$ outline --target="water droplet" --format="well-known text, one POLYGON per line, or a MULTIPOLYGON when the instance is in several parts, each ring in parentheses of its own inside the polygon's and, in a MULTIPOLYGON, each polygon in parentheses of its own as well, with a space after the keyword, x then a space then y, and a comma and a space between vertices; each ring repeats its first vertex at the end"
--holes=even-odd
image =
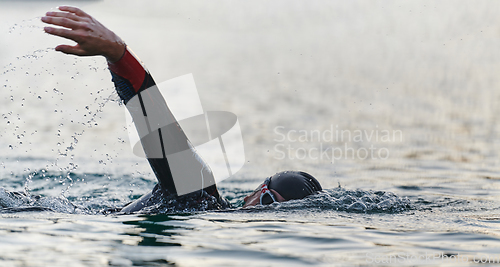
POLYGON ((13 149, 13 146, 11 145, 8 146, 10 147, 8 148, 13 149))

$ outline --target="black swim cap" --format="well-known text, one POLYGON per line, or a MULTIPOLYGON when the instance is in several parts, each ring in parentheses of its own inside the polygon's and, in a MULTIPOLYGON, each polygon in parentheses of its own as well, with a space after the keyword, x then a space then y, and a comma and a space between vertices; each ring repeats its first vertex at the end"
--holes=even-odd
POLYGON ((301 199, 309 195, 314 194, 318 191, 322 190, 320 183, 311 175, 307 173, 299 171, 284 171, 276 174, 272 176, 269 183, 268 188, 276 191, 286 200, 301 199))

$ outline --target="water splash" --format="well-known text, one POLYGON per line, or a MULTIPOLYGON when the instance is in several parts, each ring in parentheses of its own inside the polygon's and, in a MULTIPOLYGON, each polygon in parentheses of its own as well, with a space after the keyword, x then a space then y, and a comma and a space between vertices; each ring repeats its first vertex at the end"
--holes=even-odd
MULTIPOLYGON (((42 88, 47 83, 36 83, 40 79, 49 75, 60 75, 59 67, 65 69, 68 75, 61 75, 61 81, 67 77, 71 77, 71 84, 75 84, 75 87, 88 87, 90 84, 82 84, 82 75, 80 68, 82 64, 94 63, 88 65, 90 70, 94 72, 107 72, 107 68, 95 59, 83 58, 72 59, 68 57, 66 61, 71 60, 74 67, 68 68, 64 66, 68 63, 59 60, 57 64, 53 64, 50 55, 56 55, 54 48, 36 49, 25 55, 16 57, 14 61, 3 67, 3 71, 0 75, 6 77, 2 90, 10 90, 10 108, 25 107, 25 101, 32 100, 28 104, 34 105, 33 99, 24 97, 27 91, 37 102, 43 98, 39 93, 45 91, 46 94, 43 99, 47 98, 51 102, 61 100, 54 105, 55 119, 64 121, 57 128, 56 139, 45 139, 54 141, 52 148, 55 158, 48 163, 47 168, 54 168, 65 173, 60 183, 67 187, 61 191, 63 196, 75 182, 71 178, 71 174, 78 169, 78 165, 73 159, 77 151, 78 139, 85 134, 85 130, 77 128, 68 134, 67 120, 75 124, 79 124, 91 128, 98 125, 100 114, 108 102, 119 102, 118 95, 114 92, 114 88, 110 86, 95 90, 89 90, 90 95, 95 95, 94 101, 86 103, 85 114, 79 113, 77 117, 65 114, 74 112, 78 113, 78 109, 69 110, 58 105, 64 102, 65 96, 63 91, 67 91, 67 84, 56 82, 48 88, 42 88), (22 75, 34 80, 28 84, 34 84, 33 88, 22 85, 26 79, 22 75), (105 91, 111 91, 110 95, 106 97, 105 91), (72 116, 70 121, 68 116, 72 116), (46 57, 43 61, 39 60, 46 57)), ((5 118, 5 133, 11 133, 17 136, 17 140, 8 141, 5 145, 16 154, 22 154, 30 153, 32 147, 27 148, 26 144, 37 144, 29 141, 40 137, 29 138, 39 131, 35 130, 27 132, 23 131, 28 121, 32 120, 31 116, 24 115, 23 111, 17 109, 20 113, 9 112, 1 115, 5 118)), ((10 29, 11 31, 23 29, 25 24, 23 20, 22 25, 15 25, 10 29)), ((106 161, 110 161, 113 157, 106 154, 106 161)), ((30 190, 25 190, 27 194, 30 190)))
MULTIPOLYGON (((21 177, 11 173, 12 178, 4 177, 3 181, 7 181, 2 186, 9 188, 19 188, 19 181, 24 178, 25 181, 21 191, 17 190, 6 190, 0 186, 0 213, 31 212, 35 212, 48 211, 60 213, 83 214, 99 214, 106 213, 110 210, 116 210, 132 199, 138 197, 135 195, 130 195, 127 191, 119 194, 120 188, 117 188, 121 181, 120 179, 113 179, 114 185, 111 190, 101 188, 101 185, 105 185, 111 182, 107 179, 103 179, 105 176, 101 174, 79 174, 60 172, 48 171, 44 169, 33 171, 26 169, 26 174, 21 177), (76 188, 70 192, 71 185, 76 185, 76 188), (89 186, 88 181, 96 187, 89 186), (69 181, 69 185, 65 185, 66 181, 69 181)), ((127 180, 131 177, 125 177, 127 180)))
POLYGON ((31 32, 36 31, 40 31, 43 29, 43 25, 42 27, 39 22, 41 18, 40 16, 29 19, 23 20, 19 23, 16 23, 9 27, 8 32, 10 34, 18 33, 20 35, 26 32, 26 30, 31 33, 31 32))
POLYGON ((69 200, 62 196, 58 197, 45 197, 37 195, 32 197, 29 192, 9 192, 4 189, 0 187, 0 213, 10 212, 8 213, 23 211, 50 211, 62 213, 84 213, 84 209, 78 207, 70 202, 69 200))
POLYGON ((318 194, 310 196, 304 199, 272 204, 267 206, 259 206, 252 207, 249 209, 266 210, 272 209, 279 210, 317 210, 321 211, 332 210, 359 213, 395 213, 407 211, 412 209, 410 201, 407 197, 400 197, 391 192, 383 191, 367 191, 359 189, 355 190, 350 190, 339 186, 338 188, 324 190, 318 194))

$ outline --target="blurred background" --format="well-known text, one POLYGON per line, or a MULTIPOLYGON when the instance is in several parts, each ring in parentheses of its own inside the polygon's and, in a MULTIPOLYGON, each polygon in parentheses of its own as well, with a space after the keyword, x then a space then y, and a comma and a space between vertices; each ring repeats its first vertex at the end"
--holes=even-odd
MULTIPOLYGON (((356 176, 355 187, 391 187, 377 179, 381 175, 393 183, 407 184, 414 170, 425 174, 429 166, 439 165, 444 178, 471 171, 470 176, 494 176, 498 169, 498 113, 499 29, 496 11, 499 4, 494 1, 348 1, 210 1, 0 1, 0 82, 1 96, 0 146, 4 173, 41 169, 60 170, 148 175, 149 169, 146 162, 131 153, 124 125, 124 107, 119 105, 104 58, 78 58, 53 51, 55 45, 72 42, 43 33, 40 17, 60 4, 79 6, 121 36, 147 66, 158 83, 188 73, 193 73, 205 110, 228 110, 238 115, 243 134, 247 163, 238 175, 260 179, 280 170, 299 169, 314 173, 326 187, 349 183, 356 176), (363 139, 363 142, 308 140, 303 142, 277 141, 276 126, 285 134, 290 130, 323 131, 332 129, 355 131, 401 131, 404 139, 385 142, 363 139), (282 157, 280 144, 296 149, 339 147, 367 148, 371 145, 390 151, 388 160, 345 157, 341 160, 282 157), (17 163, 20 158, 28 158, 21 164, 17 163)), ((300 135, 292 133, 294 140, 300 135)))

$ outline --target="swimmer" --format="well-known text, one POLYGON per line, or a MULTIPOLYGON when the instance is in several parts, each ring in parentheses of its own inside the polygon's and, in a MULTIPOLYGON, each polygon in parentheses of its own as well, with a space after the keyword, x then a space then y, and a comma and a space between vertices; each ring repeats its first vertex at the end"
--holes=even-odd
MULTIPOLYGON (((76 7, 60 6, 58 11, 47 12, 41 20, 45 23, 61 27, 43 27, 46 33, 75 41, 77 45, 58 45, 55 50, 67 54, 81 56, 104 56, 107 60, 110 72, 118 94, 122 101, 126 104, 138 98, 137 105, 126 105, 133 118, 141 116, 147 116, 149 112, 170 119, 177 125, 176 121, 159 92, 151 75, 122 39, 91 16, 76 7), (141 97, 143 93, 147 93, 145 97, 141 97)), ((211 209, 225 209, 230 207, 229 202, 220 195, 215 184, 215 180, 208 165, 193 150, 194 156, 187 160, 188 166, 201 170, 202 184, 207 185, 199 190, 188 194, 178 194, 174 182, 170 166, 165 155, 165 149, 180 151, 190 147, 190 142, 180 127, 164 127, 147 134, 141 141, 147 159, 157 179, 158 183, 153 190, 135 201, 125 206, 121 211, 126 213, 135 212, 163 201, 167 201, 179 210, 186 209, 204 210, 211 209), (168 148, 154 144, 168 144, 168 148), (163 154, 162 158, 154 155, 159 153, 163 154)), ((268 178, 251 194, 244 199, 245 203, 243 207, 258 205, 266 205, 275 202, 282 202, 294 199, 301 199, 318 192, 322 190, 321 185, 313 176, 304 172, 288 171, 275 174, 268 178)))

